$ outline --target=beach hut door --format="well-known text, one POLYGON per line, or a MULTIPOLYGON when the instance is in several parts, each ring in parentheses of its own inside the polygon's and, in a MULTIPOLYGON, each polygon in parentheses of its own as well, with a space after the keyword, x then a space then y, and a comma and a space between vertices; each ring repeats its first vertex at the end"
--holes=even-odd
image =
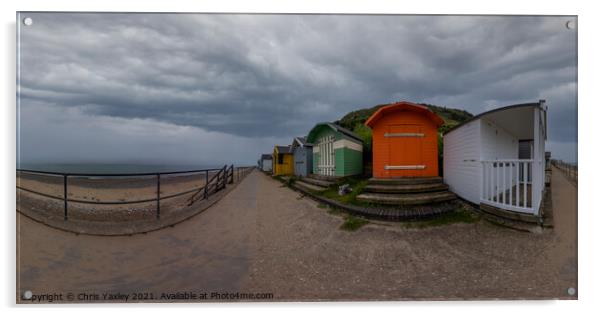
POLYGON ((306 174, 305 169, 306 167, 305 148, 297 147, 294 151, 295 172, 295 175, 300 175, 305 176, 306 174))
POLYGON ((407 124, 401 125, 389 125, 385 138, 388 139, 389 146, 388 161, 384 168, 389 171, 389 176, 397 177, 412 176, 421 176, 426 167, 422 155, 422 144, 424 137, 423 129, 421 125, 407 124))
POLYGON ((335 139, 333 135, 321 137, 318 143, 319 149, 319 159, 318 172, 320 175, 333 176, 335 175, 335 162, 334 141, 335 139))

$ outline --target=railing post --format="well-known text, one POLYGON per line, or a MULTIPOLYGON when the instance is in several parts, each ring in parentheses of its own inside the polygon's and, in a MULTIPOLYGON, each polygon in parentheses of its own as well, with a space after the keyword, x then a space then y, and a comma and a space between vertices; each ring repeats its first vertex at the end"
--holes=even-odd
POLYGON ((65 174, 63 177, 64 177, 64 220, 67 221, 68 219, 68 196, 67 183, 68 175, 65 174))
POLYGON ((219 172, 217 178, 216 187, 216 191, 223 189, 223 176, 225 172, 225 165, 219 172))
POLYGON ((160 219, 160 175, 158 172, 157 177, 157 183, 156 190, 157 188, 156 196, 157 200, 156 211, 156 218, 159 219, 160 219))
POLYGON ((207 199, 208 197, 208 186, 209 178, 208 176, 209 170, 206 170, 205 173, 205 180, 204 195, 204 199, 207 199))
POLYGON ((518 208, 519 194, 520 182, 520 178, 519 174, 520 172, 519 168, 520 162, 517 161, 515 164, 515 179, 516 184, 515 193, 515 198, 516 202, 515 203, 518 208))
POLYGON ((529 166, 530 162, 525 162, 524 165, 523 170, 525 171, 523 174, 523 182, 524 180, 523 189, 523 207, 526 208, 527 208, 529 204, 527 204, 527 185, 529 184, 528 179, 529 181, 529 172, 528 174, 529 166))

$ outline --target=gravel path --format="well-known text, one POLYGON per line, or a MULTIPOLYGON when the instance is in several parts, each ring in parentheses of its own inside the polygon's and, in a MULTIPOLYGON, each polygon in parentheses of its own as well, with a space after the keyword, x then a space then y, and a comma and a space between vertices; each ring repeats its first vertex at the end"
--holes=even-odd
MULTIPOLYGON (((482 221, 472 224, 456 224, 433 228, 419 229, 402 228, 399 224, 374 222, 352 233, 338 228, 343 221, 342 216, 329 214, 314 201, 303 197, 256 170, 216 205, 187 221, 172 228, 130 237, 97 237, 71 234, 53 229, 19 216, 18 293, 28 289, 36 293, 52 291, 135 291, 142 292, 189 291, 236 291, 252 293, 266 292, 273 293, 273 300, 301 301, 306 300, 359 300, 533 298, 576 298, 567 295, 567 287, 576 285, 575 241, 570 233, 576 226, 562 217, 570 218, 576 211, 576 207, 563 209, 564 215, 555 215, 561 234, 549 229, 540 234, 518 232, 482 221)), ((562 184, 555 169, 553 181, 555 193, 563 191, 562 202, 554 201, 556 207, 570 200, 571 192, 554 184, 562 184)))
MULTIPOLYGON (((392 223, 373 223, 353 232, 339 230, 342 219, 317 207, 315 202, 283 187, 265 175, 259 180, 258 198, 259 208, 257 232, 259 247, 256 251, 249 277, 243 285, 252 290, 268 289, 278 294, 277 298, 288 300, 356 300, 450 299, 529 298, 569 298, 566 288, 576 286, 576 270, 565 265, 574 261, 575 238, 556 235, 553 230, 547 230, 540 234, 526 233, 496 226, 484 221, 473 224, 458 224, 426 229, 408 229, 392 223)), ((555 190, 563 193, 560 198, 568 204, 576 198, 562 180, 555 178, 555 190)), ((576 215, 575 203, 572 208, 560 203, 562 214, 557 220, 576 215)), ((574 222, 567 221, 560 225, 563 232, 575 231, 574 222)))

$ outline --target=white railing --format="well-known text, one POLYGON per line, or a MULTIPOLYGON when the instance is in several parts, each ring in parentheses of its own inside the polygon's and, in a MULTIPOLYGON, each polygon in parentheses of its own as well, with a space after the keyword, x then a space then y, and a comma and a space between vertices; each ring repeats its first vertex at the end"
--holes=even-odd
POLYGON ((535 214, 533 190, 532 188, 533 170, 533 160, 529 159, 500 159, 498 160, 482 160, 481 203, 487 204, 495 207, 507 210, 525 213, 535 214))

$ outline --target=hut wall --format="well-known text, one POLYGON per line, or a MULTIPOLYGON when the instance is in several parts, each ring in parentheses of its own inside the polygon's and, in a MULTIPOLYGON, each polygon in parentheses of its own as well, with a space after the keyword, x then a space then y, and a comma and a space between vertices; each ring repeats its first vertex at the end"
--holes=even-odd
POLYGON ((444 176, 444 181, 449 187, 452 192, 469 201, 476 204, 480 204, 480 185, 482 168, 480 160, 481 160, 481 120, 475 120, 464 125, 450 132, 444 136, 444 144, 443 148, 444 164, 443 172, 444 176))

